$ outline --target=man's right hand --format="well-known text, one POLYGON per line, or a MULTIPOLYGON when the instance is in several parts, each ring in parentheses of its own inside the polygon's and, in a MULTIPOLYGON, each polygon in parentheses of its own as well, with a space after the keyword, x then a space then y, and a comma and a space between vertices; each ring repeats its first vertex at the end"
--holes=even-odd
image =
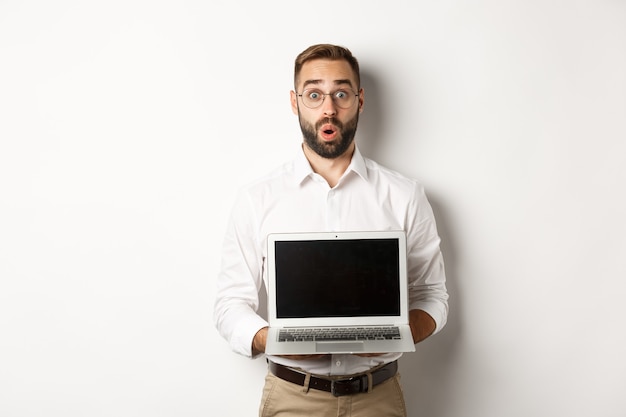
MULTIPOLYGON (((255 335, 253 339, 252 346, 252 352, 253 356, 265 352, 265 350, 268 332, 268 328, 264 327, 258 331, 255 335)), ((320 358, 326 356, 330 356, 325 354, 309 354, 305 355, 279 355, 282 357, 294 360, 298 360, 313 359, 320 358)))
POLYGON ((255 335, 253 339, 252 346, 252 355, 254 356, 261 353, 265 352, 266 343, 268 331, 268 327, 264 327, 258 331, 255 335))

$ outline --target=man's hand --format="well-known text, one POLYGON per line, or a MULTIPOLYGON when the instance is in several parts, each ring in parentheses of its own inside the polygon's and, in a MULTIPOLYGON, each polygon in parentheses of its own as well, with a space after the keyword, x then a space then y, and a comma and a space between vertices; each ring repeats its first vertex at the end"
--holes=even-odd
POLYGON ((253 339, 252 346, 252 355, 254 356, 265 352, 268 329, 266 326, 258 331, 255 335, 253 339))
MULTIPOLYGON (((414 343, 417 343, 425 339, 433 333, 436 327, 436 324, 433 318, 425 312, 421 310, 411 310, 409 313, 409 323, 410 325, 414 343)), ((357 354, 357 356, 366 357, 372 357, 382 355, 382 353, 371 353, 369 354, 357 354)))
MULTIPOLYGON (((257 332, 252 340, 252 356, 260 354, 265 352, 265 346, 267 343, 267 327, 263 327, 262 329, 257 332)), ((284 358, 293 359, 295 360, 314 359, 320 358, 328 355, 320 354, 314 354, 312 355, 280 355, 284 358)))
MULTIPOLYGON (((264 327, 258 331, 255 335, 253 339, 252 346, 252 352, 253 356, 265 352, 267 338, 268 332, 268 328, 264 327)), ((306 355, 280 355, 283 357, 295 360, 300 360, 320 358, 329 355, 321 354, 310 354, 306 355)))
POLYGON ((410 325, 414 343, 417 343, 427 338, 434 332, 436 328, 436 324, 433 318, 429 314, 424 311, 420 310, 411 310, 409 313, 409 323, 410 325))

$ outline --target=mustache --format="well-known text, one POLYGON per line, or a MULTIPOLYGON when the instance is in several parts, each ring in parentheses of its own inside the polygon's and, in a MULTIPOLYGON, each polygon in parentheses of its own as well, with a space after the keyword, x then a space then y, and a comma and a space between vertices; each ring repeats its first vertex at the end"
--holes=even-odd
POLYGON ((327 124, 331 124, 335 126, 340 129, 344 128, 343 127, 343 123, 340 121, 330 117, 326 117, 319 120, 318 121, 315 126, 316 130, 319 130, 323 125, 327 124))

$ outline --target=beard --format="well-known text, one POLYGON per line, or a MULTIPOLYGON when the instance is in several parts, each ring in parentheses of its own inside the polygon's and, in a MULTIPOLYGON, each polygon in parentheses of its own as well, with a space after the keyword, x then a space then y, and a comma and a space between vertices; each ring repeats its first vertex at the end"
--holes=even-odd
POLYGON ((345 124, 333 118, 325 118, 321 119, 314 125, 305 120, 299 115, 299 121, 305 144, 318 155, 324 158, 333 159, 338 157, 344 154, 353 142, 357 128, 359 113, 357 112, 354 118, 348 120, 345 124), (334 141, 328 142, 319 139, 317 133, 324 124, 333 124, 338 130, 338 134, 334 141))

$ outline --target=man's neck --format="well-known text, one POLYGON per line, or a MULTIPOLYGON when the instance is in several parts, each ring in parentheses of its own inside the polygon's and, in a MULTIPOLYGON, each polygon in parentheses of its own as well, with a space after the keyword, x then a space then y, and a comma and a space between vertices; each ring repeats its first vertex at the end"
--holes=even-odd
POLYGON ((327 182, 331 188, 335 186, 350 164, 355 148, 354 142, 345 153, 336 158, 323 158, 312 150, 303 142, 303 151, 313 170, 316 173, 323 177, 327 182))

